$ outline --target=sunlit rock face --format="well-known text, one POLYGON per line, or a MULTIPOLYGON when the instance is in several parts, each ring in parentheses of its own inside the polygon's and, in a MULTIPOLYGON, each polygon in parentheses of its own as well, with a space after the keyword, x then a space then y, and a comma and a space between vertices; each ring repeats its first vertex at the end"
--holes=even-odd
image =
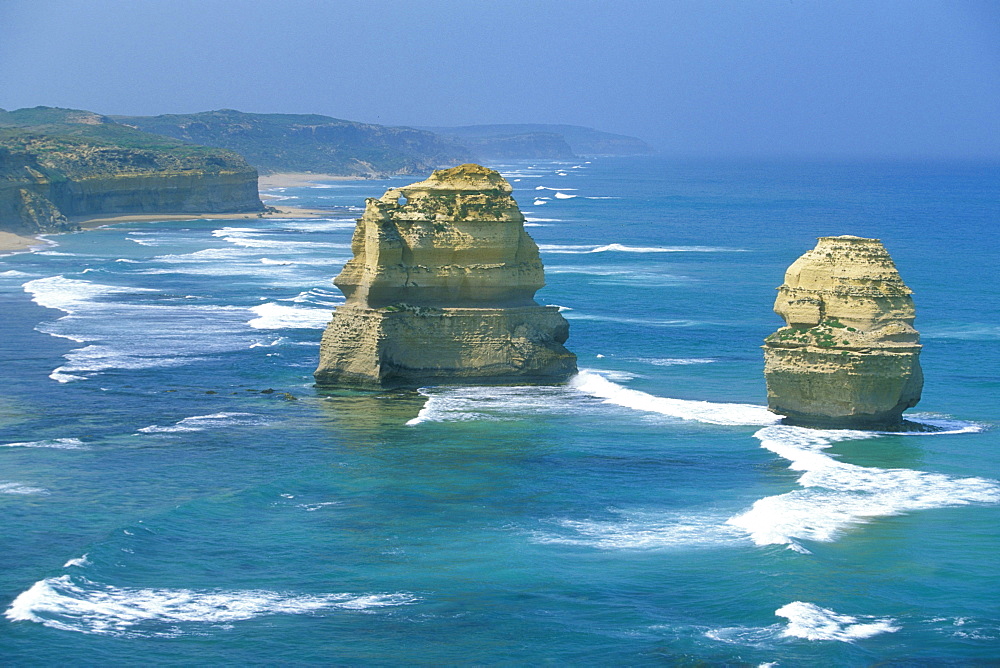
POLYGON ((435 172, 425 181, 387 191, 380 199, 369 199, 352 238, 353 257, 334 281, 346 296, 346 303, 337 309, 323 336, 316 379, 320 386, 370 388, 450 384, 561 383, 576 371, 576 357, 563 346, 568 336, 568 324, 555 307, 540 306, 533 297, 545 283, 537 246, 524 229, 524 218, 511 196, 512 188, 499 173, 481 166, 469 164, 435 172))
POLYGON ((919 335, 913 326, 915 311, 910 291, 901 279, 893 261, 879 240, 849 236, 821 237, 816 247, 795 261, 786 272, 784 284, 779 287, 774 309, 787 324, 765 339, 764 354, 769 408, 794 423, 821 426, 892 428, 902 423, 901 412, 919 402, 923 381, 919 360, 919 335))

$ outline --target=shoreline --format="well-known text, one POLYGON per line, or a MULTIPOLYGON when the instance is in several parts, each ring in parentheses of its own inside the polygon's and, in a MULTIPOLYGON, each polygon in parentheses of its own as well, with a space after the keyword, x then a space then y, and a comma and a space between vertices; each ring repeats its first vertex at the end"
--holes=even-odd
MULTIPOLYGON (((325 218, 337 215, 334 211, 293 207, 268 207, 276 210, 272 212, 218 213, 171 213, 149 214, 103 214, 69 217, 69 221, 83 230, 87 230, 115 224, 134 222, 147 222, 173 220, 224 219, 237 220, 262 219, 311 218, 325 218)), ((45 246, 50 242, 38 237, 28 237, 5 231, 0 231, 0 254, 6 254, 29 251, 33 248, 45 246)), ((43 235, 61 234, 50 232, 43 235)))

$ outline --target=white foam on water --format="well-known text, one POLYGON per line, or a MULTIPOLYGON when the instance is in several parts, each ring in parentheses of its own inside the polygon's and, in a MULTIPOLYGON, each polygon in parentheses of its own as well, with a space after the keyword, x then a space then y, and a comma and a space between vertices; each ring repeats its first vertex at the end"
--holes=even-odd
POLYGON ((573 188, 557 188, 541 186, 538 186, 534 189, 538 190, 561 191, 575 191, 579 189, 573 188))
POLYGON ((115 260, 116 263, 124 263, 137 264, 141 263, 141 261, 130 259, 122 258, 120 258, 115 260))
POLYGON ((332 218, 330 219, 307 219, 302 221, 292 220, 282 220, 280 223, 280 229, 285 230, 311 232, 320 232, 344 230, 353 230, 356 226, 356 219, 352 218, 332 218))
POLYGON ((0 277, 9 278, 16 278, 29 277, 33 275, 28 273, 27 273, 16 270, 9 270, 0 272, 0 277))
POLYGON ((86 447, 80 439, 74 438, 55 438, 35 441, 0 444, 0 447, 48 448, 57 449, 85 449, 86 447))
POLYGON ((8 620, 33 622, 61 630, 118 636, 175 636, 181 634, 178 624, 222 624, 273 615, 318 614, 330 610, 363 610, 411 604, 419 600, 410 593, 380 593, 359 595, 346 593, 307 594, 261 590, 179 589, 118 587, 96 583, 81 577, 64 575, 39 581, 18 596, 4 613, 8 620))
POLYGON ((570 199, 575 198, 578 196, 561 192, 556 192, 554 195, 555 198, 560 199, 570 199))
POLYGON ((104 285, 85 280, 67 278, 62 276, 54 276, 25 282, 22 286, 25 291, 32 295, 32 301, 42 306, 59 310, 72 314, 84 307, 92 305, 94 300, 112 295, 143 293, 154 293, 158 291, 151 289, 104 285))
POLYGON ((289 266, 295 264, 291 261, 283 260, 273 260, 265 257, 260 259, 260 263, 267 265, 289 266))
POLYGON ((768 411, 766 407, 748 404, 724 403, 666 398, 627 388, 611 381, 590 369, 581 369, 579 373, 570 380, 570 386, 580 392, 601 399, 605 402, 645 412, 654 413, 681 419, 719 425, 758 425, 773 424, 781 418, 768 411))
POLYGON ((545 218, 529 217, 525 217, 525 221, 535 223, 559 222, 563 222, 562 219, 545 218))
POLYGON ((342 502, 334 501, 329 502, 323 502, 308 504, 300 504, 295 507, 301 508, 309 512, 314 512, 326 507, 342 505, 342 502))
MULTIPOLYGON (((867 615, 852 616, 838 613, 809 602, 793 601, 775 611, 775 615, 789 620, 786 624, 776 624, 765 627, 731 627, 708 630, 704 635, 714 640, 726 643, 773 649, 776 643, 788 642, 789 638, 813 641, 831 641, 853 643, 881 634, 899 631, 900 627, 894 619, 867 615)), ((760 665, 777 665, 775 663, 760 665)))
POLYGON ((560 529, 556 531, 533 531, 532 540, 537 543, 570 545, 608 550, 626 550, 705 547, 746 544, 746 535, 725 524, 724 517, 702 516, 672 512, 614 511, 623 516, 618 520, 582 520, 558 519, 551 521, 560 529))
POLYGON ((537 199, 533 202, 533 206, 539 206, 547 204, 546 200, 541 199, 537 199))
POLYGON ((0 494, 21 495, 47 495, 48 491, 42 488, 34 487, 16 482, 6 482, 0 481, 0 494))
POLYGON ((65 372, 61 366, 51 372, 47 377, 60 383, 66 383, 79 380, 87 380, 86 376, 73 375, 65 372))
POLYGON ((652 319, 630 318, 581 313, 583 312, 575 312, 564 316, 570 319, 612 322, 620 324, 630 324, 659 327, 693 327, 705 324, 699 321, 675 319, 652 319))
POLYGON ((87 566, 91 564, 88 558, 88 554, 85 553, 80 557, 69 559, 63 566, 63 568, 78 567, 82 568, 87 566))
MULTIPOLYGON (((764 447, 790 462, 789 469, 803 472, 797 481, 802 489, 760 499, 747 511, 729 519, 728 523, 745 529, 757 545, 785 545, 798 552, 809 553, 798 541, 832 542, 847 529, 879 517, 891 516, 917 510, 974 504, 1000 504, 1000 482, 977 477, 962 478, 908 469, 887 469, 859 466, 840 461, 824 451, 838 441, 878 438, 890 434, 848 430, 827 430, 781 425, 762 428, 755 435, 764 447)), ((979 430, 980 426, 952 421, 954 429, 949 432, 905 432, 897 435, 931 436, 947 433, 956 434, 979 430)))
POLYGON ((288 329, 292 328, 323 329, 330 322, 332 315, 331 308, 307 308, 295 306, 288 306, 271 302, 250 308, 258 316, 246 323, 256 329, 288 329))
POLYGON ((272 347, 280 344, 288 340, 284 337, 279 336, 275 339, 268 342, 255 342, 248 347, 251 349, 261 347, 272 347))
POLYGON ((429 422, 486 420, 490 421, 514 419, 520 415, 557 412, 564 413, 576 410, 591 410, 602 402, 640 411, 711 424, 726 425, 758 425, 775 423, 781 417, 767 411, 766 407, 747 404, 733 404, 663 398, 627 388, 613 381, 632 379, 634 375, 627 372, 607 370, 584 369, 571 379, 566 387, 545 387, 541 386, 503 387, 421 388, 420 393, 429 398, 416 417, 405 423, 411 426, 429 422))
POLYGON ((170 426, 152 425, 138 429, 139 433, 174 433, 203 431, 209 429, 217 429, 238 426, 249 426, 266 424, 262 417, 254 414, 237 412, 221 412, 213 414, 196 416, 185 418, 170 426))
POLYGON ((691 365, 713 363, 718 360, 710 358, 634 358, 635 361, 662 367, 691 365))
POLYGON ((309 241, 293 241, 273 238, 265 231, 248 228, 239 228, 225 227, 212 232, 213 236, 221 238, 227 242, 245 248, 258 248, 288 251, 306 251, 326 249, 350 249, 350 243, 336 243, 309 241))
POLYGON ((243 307, 197 304, 187 300, 164 299, 164 295, 155 290, 102 285, 86 281, 56 276, 24 283, 24 288, 38 304, 65 311, 68 315, 36 326, 37 331, 89 345, 72 350, 64 355, 67 363, 55 369, 49 377, 62 383, 85 379, 88 373, 110 369, 136 369, 179 366, 203 359, 208 355, 245 349, 260 339, 246 323, 255 312, 243 307), (196 330, 200 336, 190 336, 196 330))
POLYGON ((655 253, 698 252, 746 252, 742 249, 725 247, 699 246, 666 246, 646 247, 630 246, 617 243, 602 245, 561 245, 543 244, 539 245, 539 249, 544 252, 558 254, 583 254, 609 252, 655 253))
POLYGON ((286 301, 301 304, 311 304, 331 308, 344 303, 344 297, 340 292, 336 292, 322 288, 314 287, 299 293, 294 297, 279 299, 276 301, 286 301))
POLYGON ((467 387, 444 387, 422 388, 418 391, 428 399, 416 417, 406 422, 407 427, 430 422, 494 421, 512 420, 521 415, 573 411, 573 403, 579 399, 565 388, 556 386, 509 386, 489 387, 471 386, 467 387))
POLYGON ((893 619, 865 616, 861 618, 840 614, 812 603, 793 601, 775 611, 775 615, 788 619, 788 625, 781 631, 781 636, 801 638, 809 640, 833 640, 843 642, 853 642, 880 634, 895 632, 899 630, 893 619))
POLYGON ((616 370, 610 370, 588 369, 587 371, 598 375, 610 381, 617 382, 626 382, 635 378, 639 375, 631 372, 616 370))

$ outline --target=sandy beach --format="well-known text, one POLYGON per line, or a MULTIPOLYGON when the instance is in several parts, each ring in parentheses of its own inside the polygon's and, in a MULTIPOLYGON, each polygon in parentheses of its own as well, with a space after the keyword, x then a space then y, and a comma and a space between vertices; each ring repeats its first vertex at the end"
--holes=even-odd
POLYGON ((41 239, 21 236, 8 232, 0 231, 0 253, 5 253, 22 251, 27 250, 32 247, 45 245, 45 241, 41 239))

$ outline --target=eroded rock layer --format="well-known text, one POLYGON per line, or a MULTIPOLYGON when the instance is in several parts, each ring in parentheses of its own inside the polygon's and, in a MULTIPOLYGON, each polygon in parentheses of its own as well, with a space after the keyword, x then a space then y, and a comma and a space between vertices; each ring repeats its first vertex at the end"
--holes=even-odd
POLYGON ((524 219, 511 195, 512 189, 499 173, 475 164, 437 171, 426 181, 387 191, 380 199, 369 199, 352 238, 353 257, 334 281, 346 296, 346 303, 337 309, 324 334, 315 378, 320 386, 368 388, 405 387, 443 383, 489 384, 562 382, 576 371, 576 357, 563 346, 568 336, 568 324, 555 307, 540 306, 533 297, 544 284, 543 268, 536 245, 523 228, 524 219))
POLYGON ((787 324, 765 339, 764 352, 769 409, 787 417, 790 422, 820 426, 866 427, 893 427, 900 424, 902 411, 919 402, 923 381, 919 360, 919 334, 913 327, 915 312, 911 292, 901 279, 893 261, 879 240, 849 236, 821 237, 816 247, 795 261, 787 271, 773 309, 787 324))

